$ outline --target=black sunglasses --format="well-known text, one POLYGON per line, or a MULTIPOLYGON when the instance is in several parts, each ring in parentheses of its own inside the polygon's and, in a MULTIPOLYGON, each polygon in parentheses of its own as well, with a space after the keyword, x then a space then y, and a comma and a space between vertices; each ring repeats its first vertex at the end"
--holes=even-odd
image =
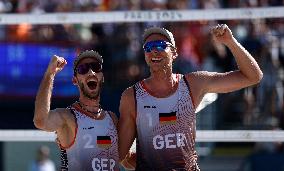
POLYGON ((102 71, 102 64, 98 62, 93 62, 89 63, 86 63, 78 65, 76 69, 76 73, 83 75, 89 72, 90 68, 93 72, 96 72, 97 73, 102 71))

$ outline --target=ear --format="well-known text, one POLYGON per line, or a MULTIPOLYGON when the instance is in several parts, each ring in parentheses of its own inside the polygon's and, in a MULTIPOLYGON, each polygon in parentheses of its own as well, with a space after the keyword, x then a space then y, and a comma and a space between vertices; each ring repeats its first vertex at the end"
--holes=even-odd
POLYGON ((176 48, 172 48, 173 60, 175 60, 178 56, 177 49, 176 48))
POLYGON ((78 82, 76 77, 74 76, 73 75, 72 80, 73 85, 78 85, 78 82))

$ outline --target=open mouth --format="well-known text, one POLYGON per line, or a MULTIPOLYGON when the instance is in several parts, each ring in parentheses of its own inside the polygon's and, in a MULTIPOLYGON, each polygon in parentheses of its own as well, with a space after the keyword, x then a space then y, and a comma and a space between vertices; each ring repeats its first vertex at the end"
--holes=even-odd
POLYGON ((97 83, 98 82, 91 80, 87 82, 87 85, 90 90, 92 90, 96 89, 97 85, 97 83))
POLYGON ((161 57, 158 58, 151 58, 151 60, 153 63, 157 63, 163 60, 162 59, 161 57))

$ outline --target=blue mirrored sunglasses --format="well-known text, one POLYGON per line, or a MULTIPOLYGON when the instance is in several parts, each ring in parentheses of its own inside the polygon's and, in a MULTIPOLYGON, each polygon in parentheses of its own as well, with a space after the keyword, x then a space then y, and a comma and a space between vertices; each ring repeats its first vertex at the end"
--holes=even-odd
POLYGON ((155 48, 160 52, 165 50, 167 47, 168 46, 173 46, 172 44, 166 41, 161 40, 158 40, 154 41, 150 41, 145 44, 144 44, 143 48, 145 52, 150 52, 155 48))

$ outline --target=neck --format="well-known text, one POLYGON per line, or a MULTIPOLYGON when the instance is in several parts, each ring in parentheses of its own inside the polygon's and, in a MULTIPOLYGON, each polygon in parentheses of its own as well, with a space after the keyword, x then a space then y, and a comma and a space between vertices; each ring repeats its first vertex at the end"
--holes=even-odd
POLYGON ((168 88, 170 87, 174 87, 177 82, 176 76, 175 78, 172 72, 172 70, 161 70, 163 71, 151 72, 151 77, 150 75, 149 82, 152 84, 160 85, 157 87, 162 87, 162 85, 163 85, 168 88))
POLYGON ((92 113, 96 113, 101 111, 101 107, 100 104, 99 99, 92 99, 84 98, 80 97, 79 99, 79 103, 78 101, 79 105, 83 108, 82 109, 92 113))
POLYGON ((100 101, 99 97, 95 99, 92 99, 85 97, 80 96, 79 99, 80 103, 85 105, 88 106, 95 106, 93 107, 98 106, 99 106, 100 102, 100 101))
POLYGON ((157 78, 153 75, 149 76, 151 77, 145 80, 145 85, 150 94, 156 97, 158 97, 162 98, 167 97, 174 93, 177 89, 178 85, 178 79, 177 75, 172 74, 171 76, 160 77, 157 78))

